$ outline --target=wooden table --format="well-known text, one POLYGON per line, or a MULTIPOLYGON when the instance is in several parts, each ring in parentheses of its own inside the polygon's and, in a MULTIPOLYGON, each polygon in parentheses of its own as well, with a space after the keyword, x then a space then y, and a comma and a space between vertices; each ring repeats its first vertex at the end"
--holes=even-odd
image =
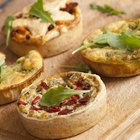
MULTIPOLYGON (((129 78, 106 78, 102 77, 106 85, 108 98, 107 97, 108 104, 108 108, 106 116, 94 127, 84 133, 74 137, 66 139, 69 140, 117 140, 140 140, 140 76, 136 76, 129 78)), ((95 0, 79 0, 80 5, 82 10, 84 26, 84 31, 83 36, 80 40, 76 42, 74 48, 78 47, 84 37, 92 31, 110 22, 118 20, 124 18, 134 18, 140 15, 140 0, 96 0, 100 4, 104 4, 104 3, 112 5, 115 8, 121 9, 127 12, 127 15, 121 16, 120 17, 116 16, 108 16, 104 14, 99 13, 98 11, 94 11, 89 8, 89 4, 95 0)), ((15 103, 14 103, 3 106, 0 107, 0 140, 39 140, 33 137, 26 132, 24 128, 19 119, 16 109, 15 103)), ((60 66, 68 63, 71 64, 75 64, 81 62, 81 55, 77 54, 73 56, 71 54, 72 50, 57 56, 51 58, 45 59, 45 75, 50 75, 64 71, 60 66)), ((3 23, 6 16, 20 9, 27 4, 33 0, 13 0, 0 14, 0 28, 3 23)), ((4 51, 7 55, 7 63, 15 60, 16 56, 8 50, 4 50, 3 40, 1 38, 0 43, 0 50, 4 51)))

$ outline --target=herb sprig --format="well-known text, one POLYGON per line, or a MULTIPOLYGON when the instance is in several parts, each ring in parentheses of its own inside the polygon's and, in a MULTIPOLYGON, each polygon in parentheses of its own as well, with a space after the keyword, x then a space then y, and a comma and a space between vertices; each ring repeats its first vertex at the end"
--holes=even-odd
POLYGON ((107 13, 109 15, 116 15, 127 14, 123 11, 117 10, 113 8, 108 5, 104 5, 102 6, 95 3, 91 3, 93 4, 90 4, 90 8, 96 10, 101 11, 99 12, 107 13))
POLYGON ((41 106, 47 106, 45 107, 55 106, 59 106, 62 101, 67 98, 71 98, 70 97, 77 94, 81 94, 90 92, 90 90, 76 90, 60 86, 56 87, 58 88, 52 88, 47 91, 42 97, 39 103, 41 106))
POLYGON ((67 69, 72 69, 78 71, 87 73, 91 73, 92 69, 91 71, 90 67, 84 64, 77 64, 75 65, 70 65, 72 66, 68 65, 63 65, 62 68, 67 69))
POLYGON ((56 25, 52 18, 50 13, 49 12, 44 10, 43 5, 43 0, 37 0, 32 6, 29 12, 30 17, 31 16, 34 16, 39 18, 43 20, 41 21, 43 21, 51 23, 55 28, 56 25))
POLYGON ((8 16, 6 19, 5 24, 6 38, 6 48, 9 46, 10 42, 10 37, 11 35, 13 22, 15 18, 11 16, 8 16))
POLYGON ((86 49, 86 48, 97 47, 101 48, 105 46, 110 46, 114 48, 124 49, 127 50, 132 50, 140 48, 140 40, 139 36, 136 36, 132 34, 128 33, 119 33, 107 32, 109 33, 102 34, 100 35, 88 44, 84 44, 79 48, 72 52, 72 54, 74 54, 78 52, 79 51, 86 49))
POLYGON ((0 65, 0 81, 2 77, 2 70, 4 66, 4 64, 0 65))

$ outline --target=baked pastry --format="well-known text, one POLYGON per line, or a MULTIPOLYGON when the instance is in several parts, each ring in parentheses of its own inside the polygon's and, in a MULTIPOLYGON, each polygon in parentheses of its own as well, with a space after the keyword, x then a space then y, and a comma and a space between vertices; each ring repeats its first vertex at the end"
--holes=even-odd
MULTIPOLYGON (((48 57, 53 56, 68 50, 70 49, 78 38, 80 38, 82 31, 82 25, 81 12, 78 3, 72 2, 68 0, 44 0, 43 3, 43 8, 50 13, 53 21, 56 26, 54 27, 52 23, 44 21, 43 22, 41 18, 33 16, 29 16, 28 12, 29 14, 32 5, 26 7, 21 11, 12 16, 15 18, 13 22, 11 37, 10 48, 16 55, 21 56, 27 54, 28 51, 33 50, 37 50, 44 57, 48 57)), ((38 0, 39 4, 41 0, 38 0)))
POLYGON ((87 64, 89 64, 92 68, 94 70, 99 74, 110 77, 125 77, 132 76, 140 74, 140 19, 136 19, 134 20, 124 20, 111 23, 102 28, 95 31, 86 38, 83 42, 81 53, 83 57, 87 64))
POLYGON ((24 89, 21 94, 18 100, 18 111, 23 124, 29 133, 34 136, 39 138, 48 139, 55 139, 68 137, 76 135, 85 131, 93 126, 105 115, 106 109, 106 89, 104 84, 99 76, 87 73, 73 72, 69 72, 67 73, 63 73, 44 80, 30 86, 24 89))
POLYGON ((38 52, 34 51, 30 51, 27 55, 22 57, 18 59, 17 60, 14 64, 9 65, 3 64, 1 68, 0 75, 0 105, 12 102, 16 100, 17 100, 18 96, 22 89, 29 85, 36 79, 40 76, 42 71, 43 71, 43 60, 41 56, 38 52))

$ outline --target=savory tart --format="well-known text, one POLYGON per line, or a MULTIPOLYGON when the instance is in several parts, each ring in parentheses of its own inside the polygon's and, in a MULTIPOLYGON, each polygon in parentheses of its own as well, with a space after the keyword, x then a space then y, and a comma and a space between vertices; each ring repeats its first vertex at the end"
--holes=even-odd
POLYGON ((88 64, 98 73, 105 76, 112 77, 125 77, 132 76, 140 74, 140 19, 137 19, 133 20, 124 20, 111 23, 102 28, 95 31, 86 38, 83 43, 81 48, 77 49, 82 51, 81 52, 81 53, 87 64, 88 64))
POLYGON ((106 109, 106 89, 104 84, 99 76, 85 73, 77 72, 69 72, 67 73, 63 73, 46 79, 31 85, 23 90, 17 102, 18 106, 18 111, 23 124, 27 130, 30 134, 39 138, 48 139, 55 139, 68 137, 76 135, 85 131, 93 126, 105 115, 106 109))
POLYGON ((17 60, 14 64, 8 65, 4 64, 1 66, 0 75, 0 105, 12 102, 13 101, 17 100, 18 96, 22 89, 29 85, 40 76, 42 71, 43 71, 43 60, 41 56, 38 52, 34 51, 30 51, 27 55, 22 57, 18 59, 17 60))
MULTIPOLYGON (((32 50, 36 50, 40 52, 40 54, 44 57, 49 57, 55 55, 56 55, 70 49, 78 38, 80 38, 82 31, 82 25, 81 12, 78 3, 69 1, 70 0, 38 0, 32 5, 30 5, 26 7, 21 11, 13 15, 12 24, 11 39, 10 44, 9 46, 12 51, 19 56, 25 55, 28 51, 32 50)), ((10 21, 7 21, 10 25, 10 21)))

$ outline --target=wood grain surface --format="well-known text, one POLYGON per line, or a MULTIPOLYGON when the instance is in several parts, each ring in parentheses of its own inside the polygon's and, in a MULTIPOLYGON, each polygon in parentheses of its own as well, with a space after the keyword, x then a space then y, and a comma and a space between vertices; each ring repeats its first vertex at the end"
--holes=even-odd
MULTIPOLYGON (((136 76, 129 78, 108 78, 102 77, 103 81, 104 81, 107 88, 107 92, 108 98, 107 97, 108 104, 108 108, 106 116, 95 126, 86 132, 74 137, 65 140, 140 140, 140 76, 136 76)), ((115 21, 121 19, 135 18, 140 15, 140 0, 97 0, 95 1, 99 4, 108 4, 115 8, 123 10, 127 12, 127 14, 123 16, 108 16, 97 11, 94 11, 89 8, 89 4, 96 0, 82 0, 77 0, 80 4, 82 10, 84 26, 83 24, 84 29, 83 36, 79 41, 75 42, 75 48, 79 46, 83 38, 91 32, 104 25, 110 22, 115 21)), ((16 105, 17 104, 13 103, 0 107, 0 140, 38 140, 38 139, 28 134, 22 125, 19 119, 16 109, 16 105)), ((51 58, 45 59, 45 75, 50 75, 58 73, 64 71, 60 66, 67 64, 71 65, 79 63, 83 63, 80 55, 78 54, 72 56, 71 54, 72 50, 67 52, 51 58)), ((23 0, 25 1, 17 0, 13 0, 13 2, 8 5, 0 14, 0 27, 2 26, 7 15, 11 14, 18 10, 19 10, 33 0, 23 0)), ((9 51, 4 49, 4 43, 1 37, 0 42, 0 50, 5 52, 7 55, 7 62, 10 63, 16 59, 16 56, 9 51)))

